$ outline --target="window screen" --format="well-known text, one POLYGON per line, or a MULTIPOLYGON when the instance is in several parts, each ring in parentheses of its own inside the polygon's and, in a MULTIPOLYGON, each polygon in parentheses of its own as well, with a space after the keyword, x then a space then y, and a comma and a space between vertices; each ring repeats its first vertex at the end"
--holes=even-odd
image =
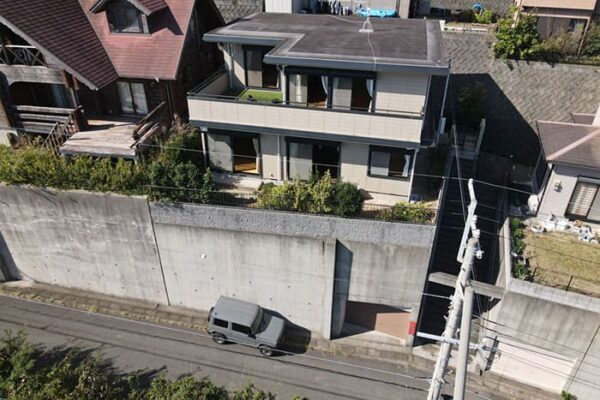
POLYGON ((242 333, 246 335, 250 335, 252 333, 250 328, 249 327, 234 323, 232 323, 232 330, 237 332, 242 333))
POLYGON ((213 319, 213 324, 216 326, 226 328, 228 327, 228 323, 227 321, 216 318, 213 319))
POLYGON ((567 209, 567 214, 577 217, 583 218, 587 218, 594 203, 595 198, 598 192, 598 184, 591 183, 589 182, 579 181, 574 190, 567 209))

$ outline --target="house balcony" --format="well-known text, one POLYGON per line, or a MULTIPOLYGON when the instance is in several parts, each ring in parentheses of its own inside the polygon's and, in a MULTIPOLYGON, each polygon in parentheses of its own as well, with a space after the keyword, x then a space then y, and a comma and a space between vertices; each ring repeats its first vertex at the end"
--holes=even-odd
POLYGON ((33 66, 39 66, 46 67, 47 65, 45 58, 39 50, 33 46, 21 45, 0 45, 0 64, 10 65, 33 66))
POLYGON ((323 104, 300 104, 287 101, 282 91, 278 90, 235 88, 230 83, 229 73, 222 69, 187 95, 191 122, 198 126, 217 129, 233 129, 261 133, 289 133, 308 137, 312 136, 329 140, 352 141, 385 145, 395 145, 408 144, 415 146, 421 143, 424 120, 424 112, 394 110, 359 110, 348 107, 327 107, 323 104))

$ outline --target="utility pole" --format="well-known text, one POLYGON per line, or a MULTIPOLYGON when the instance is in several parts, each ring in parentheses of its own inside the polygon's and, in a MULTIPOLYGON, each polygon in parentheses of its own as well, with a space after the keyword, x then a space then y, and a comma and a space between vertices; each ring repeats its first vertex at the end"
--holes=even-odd
POLYGON ((464 293, 464 299, 461 322, 459 352, 458 356, 454 387, 454 400, 464 400, 468 362, 468 354, 470 341, 471 325, 471 318, 473 306, 474 292, 472 286, 466 286, 464 293))
MULTIPOLYGON (((458 326, 458 322, 462 312, 463 300, 465 296, 465 290, 469 285, 469 281, 475 257, 481 258, 482 254, 479 248, 479 241, 480 231, 476 228, 477 217, 475 213, 477 202, 474 191, 472 178, 468 183, 470 198, 470 203, 468 207, 468 213, 465 224, 462 241, 457 257, 457 261, 461 262, 461 268, 456 281, 455 291, 450 303, 449 312, 445 329, 443 333, 439 352, 432 378, 427 400, 439 400, 444 382, 444 378, 449 362, 452 346, 452 341, 456 339, 456 335, 458 326), (469 234, 473 235, 469 238, 469 234)), ((468 353, 468 338, 470 335, 470 330, 464 334, 467 336, 467 343, 466 347, 461 345, 468 353)), ((467 317, 471 318, 471 312, 469 312, 467 317)))

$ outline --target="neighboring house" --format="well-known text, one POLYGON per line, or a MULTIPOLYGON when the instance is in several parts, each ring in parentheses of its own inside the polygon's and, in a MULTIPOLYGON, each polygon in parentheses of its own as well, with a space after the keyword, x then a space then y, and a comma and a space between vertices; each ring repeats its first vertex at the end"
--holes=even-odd
POLYGON ((229 23, 238 19, 263 11, 263 4, 265 0, 214 0, 214 2, 226 23, 229 23))
POLYGON ((594 15, 600 13, 600 1, 596 0, 515 0, 516 6, 525 13, 537 16, 537 26, 540 36, 544 39, 552 36, 556 36, 568 32, 579 32, 583 34, 587 31, 594 15))
POLYGON ((600 223, 600 106, 596 114, 573 114, 573 123, 549 122, 538 121, 537 125, 545 163, 540 162, 537 169, 539 176, 544 176, 541 187, 539 199, 538 217, 545 218, 554 217, 585 221, 595 223, 600 223))
POLYGON ((394 12, 402 18, 408 18, 408 14, 410 2, 409 0, 368 0, 364 1, 348 0, 265 0, 265 12, 288 13, 310 13, 314 14, 321 13, 340 15, 350 15, 358 12, 361 8, 364 12, 368 8, 374 11, 384 10, 388 12, 394 12))
POLYGON ((415 17, 420 16, 448 17, 453 15, 457 15, 468 10, 474 10, 474 6, 481 7, 487 9, 500 16, 506 15, 510 7, 514 2, 514 0, 482 0, 478 1, 474 0, 411 0, 411 16, 415 17))
POLYGON ((360 32, 365 19, 324 15, 276 14, 262 13, 204 34, 204 41, 218 43, 225 56, 225 67, 189 95, 190 122, 202 130, 209 166, 226 173, 220 177, 238 185, 253 181, 281 181, 298 178, 307 179, 314 174, 329 171, 334 178, 356 183, 375 200, 387 203, 411 198, 414 172, 420 150, 435 146, 441 122, 441 111, 449 69, 444 53, 439 22, 425 20, 371 19, 373 33, 360 32))
POLYGON ((38 135, 58 134, 69 137, 76 131, 95 131, 94 135, 85 135, 86 149, 76 148, 63 149, 65 153, 81 151, 99 155, 113 155, 135 158, 135 140, 130 137, 139 121, 160 106, 163 113, 187 118, 186 93, 213 72, 223 62, 220 53, 215 46, 202 41, 202 34, 222 24, 222 19, 211 0, 30 0, 23 2, 0 0, 0 92, 6 115, 0 114, 0 126, 38 135), (90 149, 90 144, 99 148, 90 149))

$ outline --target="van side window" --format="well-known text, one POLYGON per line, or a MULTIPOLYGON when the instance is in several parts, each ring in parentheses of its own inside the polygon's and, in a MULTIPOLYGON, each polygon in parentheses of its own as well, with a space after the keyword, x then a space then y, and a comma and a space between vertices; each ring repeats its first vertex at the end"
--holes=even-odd
POLYGON ((248 327, 234 323, 232 323, 232 330, 238 332, 242 333, 246 335, 250 335, 251 333, 251 329, 248 327))
POLYGON ((216 318, 213 319, 213 324, 216 326, 224 328, 226 328, 228 327, 228 323, 227 321, 216 318))

